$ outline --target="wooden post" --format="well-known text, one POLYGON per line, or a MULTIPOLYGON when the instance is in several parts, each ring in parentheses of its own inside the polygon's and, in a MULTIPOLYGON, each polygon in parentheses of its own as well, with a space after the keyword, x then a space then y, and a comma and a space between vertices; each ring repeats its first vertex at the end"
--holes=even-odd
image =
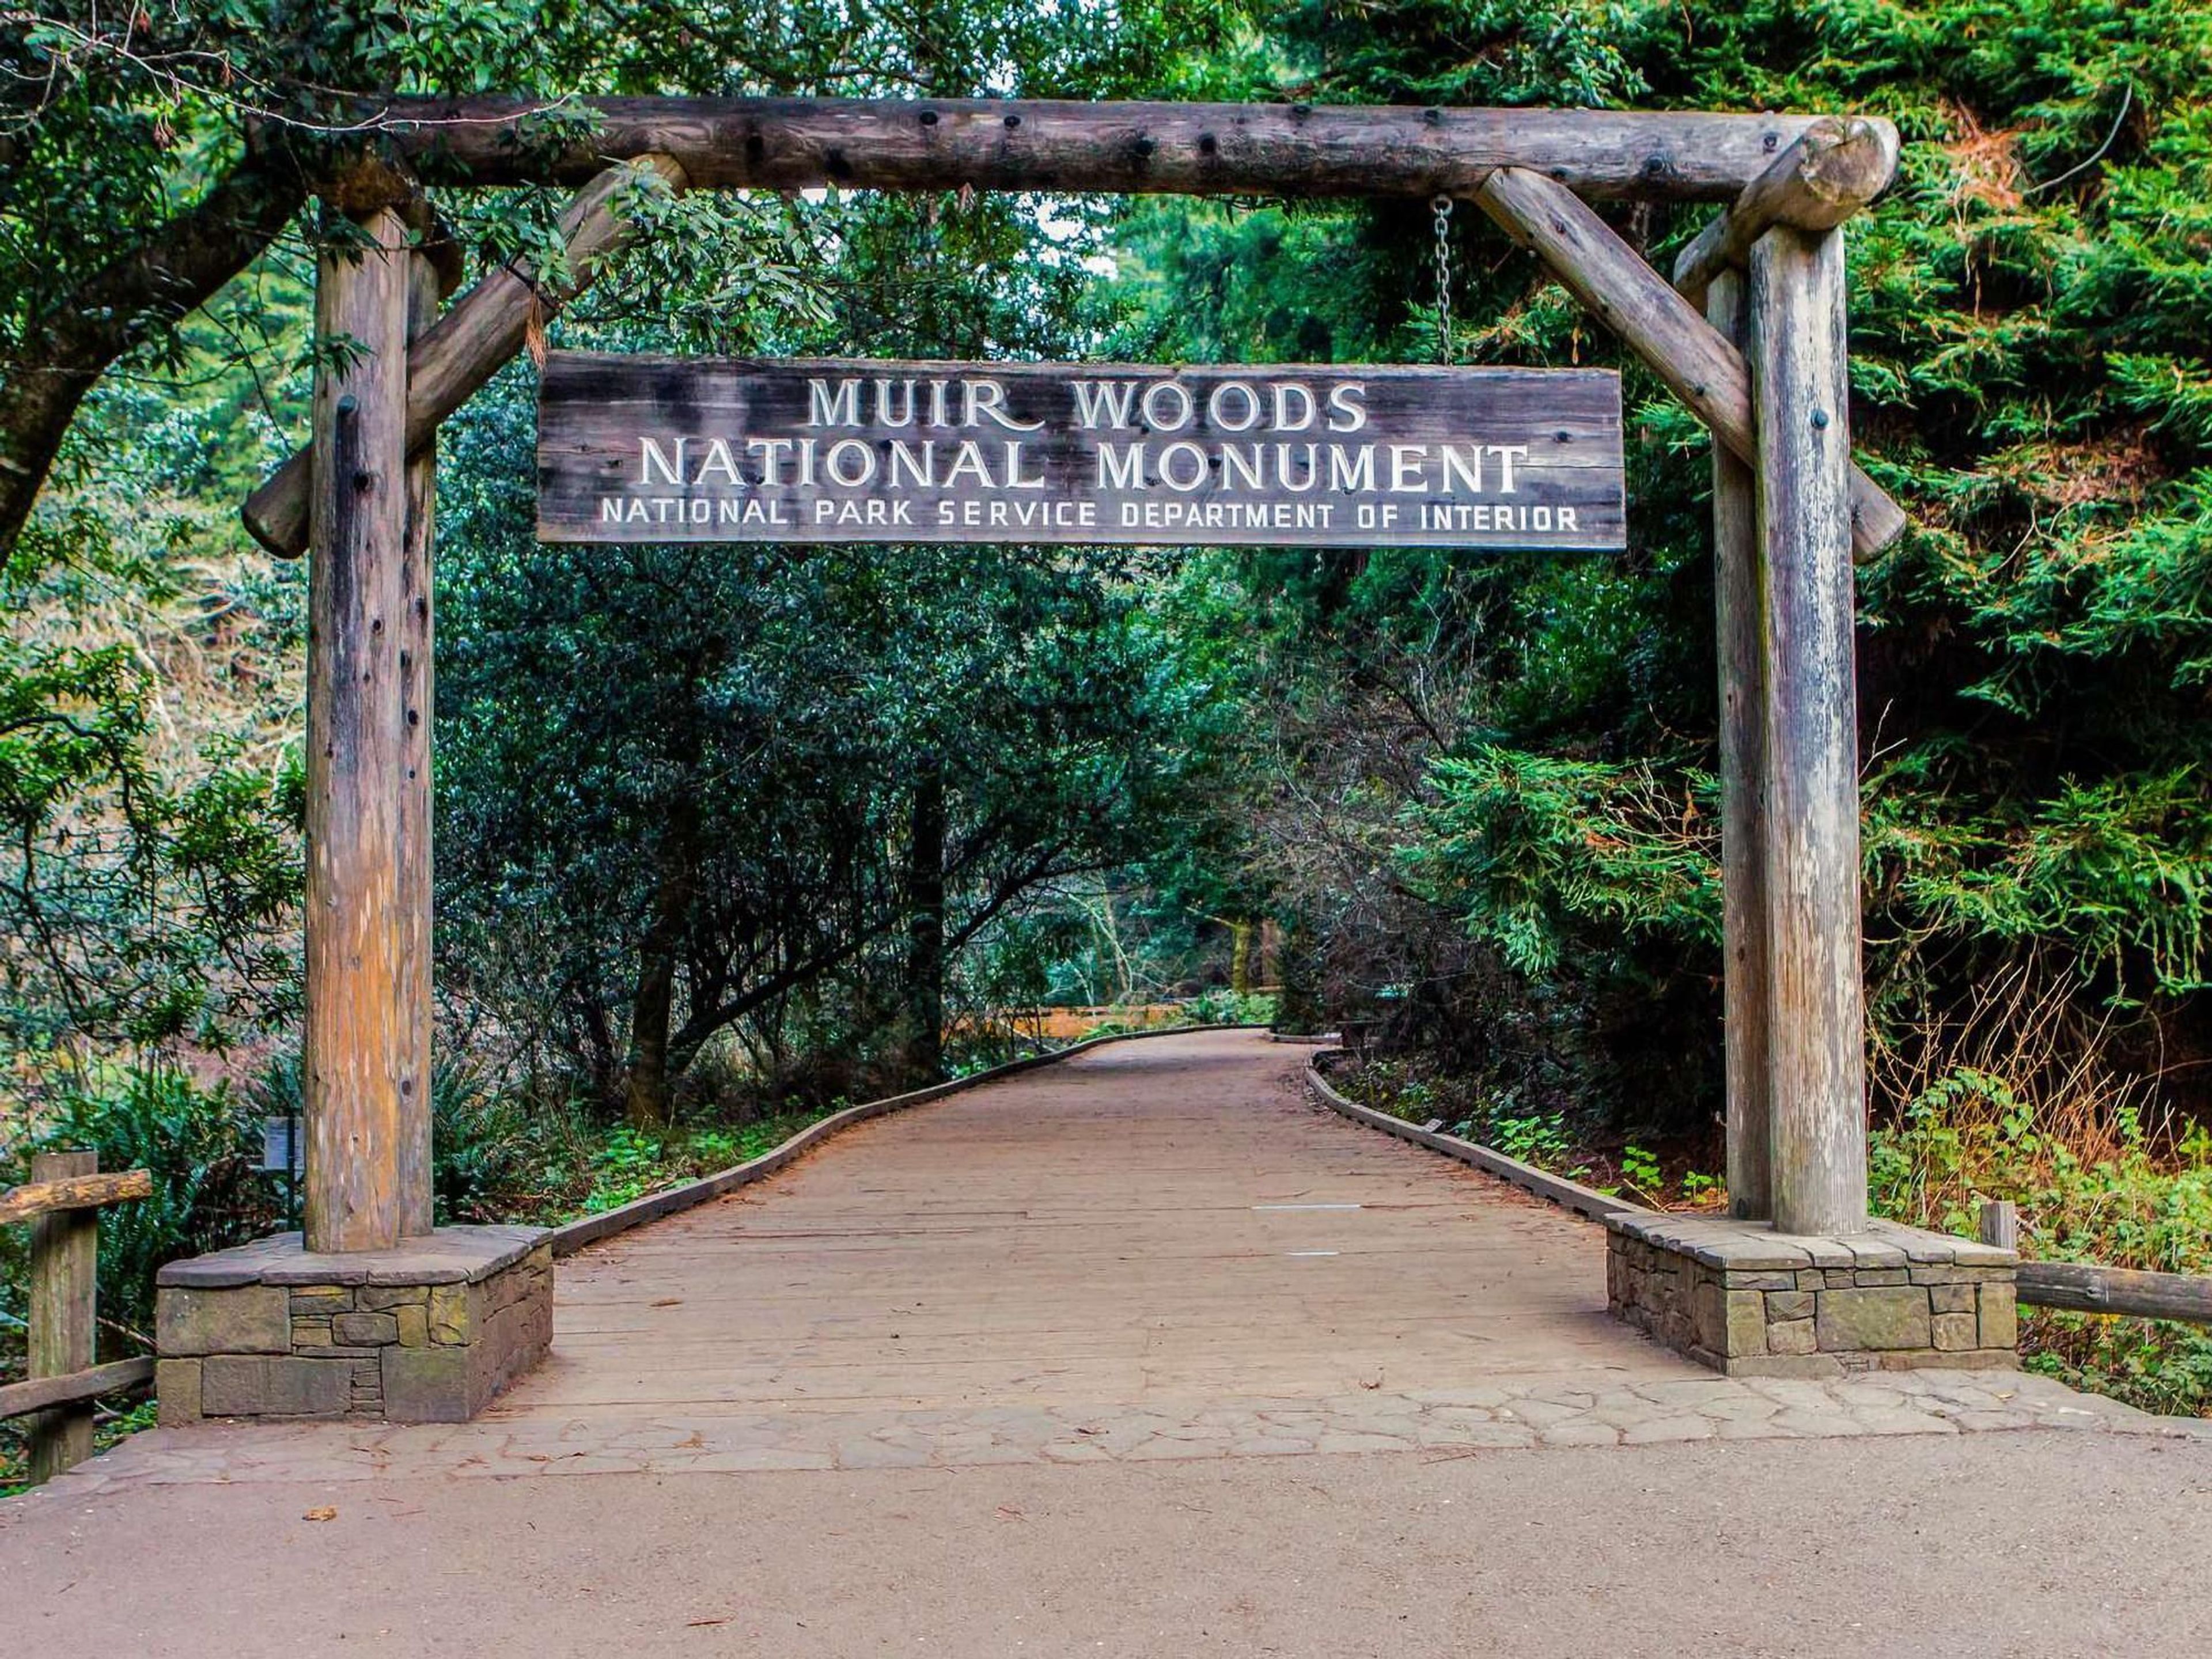
POLYGON ((1764 633, 1766 687, 1768 969, 1772 991, 1768 1026, 1775 1229, 1788 1234, 1851 1233, 1866 1227, 1867 1164, 1862 993, 1859 841, 1843 234, 1776 228, 1754 243, 1749 262, 1750 354, 1756 415, 1758 529, 1765 565, 1764 633))
MULTIPOLYGON (((405 530, 401 555, 399 644, 402 781, 398 842, 403 1065, 398 1081, 399 1232, 409 1237, 433 1231, 432 1131, 432 1030, 434 598, 436 445, 434 434, 408 456, 405 474, 405 530)), ((439 273, 433 260, 418 252, 409 258, 408 335, 410 344, 437 321, 441 293, 439 273)))
POLYGON ((2016 1206, 2010 1200, 1984 1200, 1978 1208, 1978 1234, 1981 1243, 2013 1251, 2018 1249, 2018 1218, 2016 1206))
MULTIPOLYGON (((1761 577, 1753 471, 1717 441, 1712 448, 1716 612, 1719 690, 1719 768, 1723 929, 1723 998, 1727 1182, 1732 1215, 1746 1220, 1771 1217, 1771 1103, 1769 1093, 1767 938, 1765 803, 1766 697, 1760 618, 1761 577)), ((1743 279, 1731 270, 1715 276, 1707 292, 1706 313, 1717 331, 1741 349, 1747 339, 1743 279)))
POLYGON ((404 1133, 401 1086, 414 1060, 402 846, 409 752, 404 573, 406 352, 410 255, 406 226, 396 206, 369 210, 324 252, 319 264, 309 597, 304 1090, 306 1111, 305 1232, 310 1251, 362 1251, 392 1248, 415 1209, 401 1193, 404 1133))
MULTIPOLYGON (((30 1243, 28 1317, 28 1377, 33 1381, 88 1370, 95 1358, 97 1210, 88 1207, 52 1210, 34 1219, 30 1243)), ((37 1485, 91 1456, 94 1445, 94 1404, 88 1399, 40 1412, 29 1424, 28 1480, 37 1485)), ((99 1167, 95 1152, 34 1154, 29 1176, 35 1182, 94 1175, 99 1167)))

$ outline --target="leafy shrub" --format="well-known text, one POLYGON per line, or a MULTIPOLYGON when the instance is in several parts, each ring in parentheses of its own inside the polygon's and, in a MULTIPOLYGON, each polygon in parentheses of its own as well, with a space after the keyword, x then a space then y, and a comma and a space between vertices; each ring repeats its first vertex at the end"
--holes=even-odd
MULTIPOLYGON (((270 1177, 258 1171, 262 1143, 258 1114, 225 1084, 203 1088, 179 1067, 155 1059, 127 1067, 108 1085, 65 1095, 45 1129, 8 1159, 8 1180, 23 1179, 32 1152, 84 1149, 97 1152, 102 1170, 147 1169, 154 1180, 151 1197, 103 1208, 100 1218, 99 1287, 103 1351, 150 1351, 155 1273, 167 1261, 240 1243, 272 1230, 278 1221, 277 1191, 270 1177)), ((20 1313, 21 1261, 12 1255, 8 1260, 8 1303, 20 1313)))
POLYGON ((1273 1024, 1278 1012, 1277 999, 1267 994, 1238 992, 1224 988, 1206 990, 1184 1002, 1185 1013, 1191 1023, 1214 1024, 1273 1024))

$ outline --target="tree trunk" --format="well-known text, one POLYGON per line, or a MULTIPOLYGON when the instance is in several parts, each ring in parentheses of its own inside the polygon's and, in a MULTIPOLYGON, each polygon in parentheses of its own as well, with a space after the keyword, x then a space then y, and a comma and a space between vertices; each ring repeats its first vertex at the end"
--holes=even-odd
POLYGON ((1239 995, 1249 994, 1255 987, 1254 964, 1256 927, 1249 919, 1240 919, 1232 922, 1232 946, 1230 973, 1231 989, 1239 995))
POLYGON ((671 1043, 676 974, 696 883, 697 810, 687 794, 672 810, 667 832, 659 849, 653 915, 641 945, 638 979, 634 996, 624 1091, 625 1117, 632 1126, 644 1130, 665 1127, 672 1119, 672 1090, 679 1068, 671 1066, 671 1043))
POLYGON ((909 915, 903 1006, 904 1046, 903 1068, 911 1083, 924 1085, 941 1079, 944 1010, 946 805, 941 764, 933 761, 923 765, 917 776, 913 799, 908 878, 909 915))
POLYGON ((87 279, 66 301, 28 319, 0 391, 0 559, 12 550, 82 399, 115 360, 162 334, 253 261, 283 229, 305 201, 304 182, 289 156, 256 150, 216 182, 196 204, 174 215, 87 279))

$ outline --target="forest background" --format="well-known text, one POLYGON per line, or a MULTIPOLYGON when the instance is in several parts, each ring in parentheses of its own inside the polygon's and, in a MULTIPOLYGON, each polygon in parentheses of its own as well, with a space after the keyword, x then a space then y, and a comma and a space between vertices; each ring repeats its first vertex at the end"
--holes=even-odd
MULTIPOLYGON (((50 1143, 155 1170, 157 1196, 104 1223, 104 1347, 142 1352, 153 1267, 276 1225, 286 1187, 257 1170, 263 1119, 296 1108, 303 571, 251 545, 237 504, 304 435, 315 224, 306 182, 337 148, 329 89, 1025 96, 1866 111, 1905 135, 1899 181, 1850 232, 1854 438, 1915 528, 1860 574, 1859 707, 1877 1207, 1960 1231, 1982 1196, 2017 1200, 2033 1253, 2212 1273, 2212 1001, 2206 997, 2212 662, 2212 6, 2197 0, 1777 0, 1746 4, 943 0, 655 9, 468 0, 323 7, 201 0, 118 13, 75 3, 0 10, 0 1182, 50 1143)), ((520 362, 448 425, 441 447, 437 648, 438 1198, 442 1218, 552 1218, 735 1160, 836 1103, 987 1062, 1024 1039, 1007 1010, 1185 1000, 1200 1013, 1370 1025, 1378 1053, 1346 1081, 1365 1097, 1662 1203, 1717 1202, 1721 1092, 1712 600, 1703 430, 1476 214, 1452 217, 1449 341, 1441 342, 1427 205, 830 193, 641 199, 653 229, 550 334, 556 345, 742 353, 1212 362, 1435 361, 1620 367, 1629 398, 1630 547, 1625 556, 541 546, 531 536, 533 369, 520 362)), ((2028 1332, 2037 1364, 2161 1409, 2212 1412, 2212 1340, 2183 1327, 2044 1316, 2028 1332)), ((556 193, 432 191, 475 268, 552 252, 556 193)), ((1663 269, 1705 211, 1642 206, 1611 216, 1663 269)), ((21 1365, 21 1237, 0 1237, 0 1377, 21 1365)))

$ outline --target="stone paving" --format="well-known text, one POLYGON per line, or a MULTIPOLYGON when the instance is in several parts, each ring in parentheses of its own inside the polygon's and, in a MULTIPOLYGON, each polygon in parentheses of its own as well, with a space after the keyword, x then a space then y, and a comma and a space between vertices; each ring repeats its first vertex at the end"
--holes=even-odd
POLYGON ((1921 1370, 1839 1381, 1710 1377, 1656 1382, 1559 1377, 1401 1394, 1377 1390, 1324 1398, 1253 1398, 1174 1407, 996 1406, 966 1411, 820 1412, 685 1415, 489 1418, 467 1425, 368 1428, 340 1424, 258 1425, 147 1433, 65 1478, 57 1493, 88 1495, 156 1484, 398 1480, 441 1474, 461 1478, 930 1467, 1394 1452, 1455 1457, 1491 1449, 1642 1445, 1666 1442, 1930 1435, 2029 1430, 2212 1438, 2212 1425, 2157 1418, 2029 1374, 1921 1370))

